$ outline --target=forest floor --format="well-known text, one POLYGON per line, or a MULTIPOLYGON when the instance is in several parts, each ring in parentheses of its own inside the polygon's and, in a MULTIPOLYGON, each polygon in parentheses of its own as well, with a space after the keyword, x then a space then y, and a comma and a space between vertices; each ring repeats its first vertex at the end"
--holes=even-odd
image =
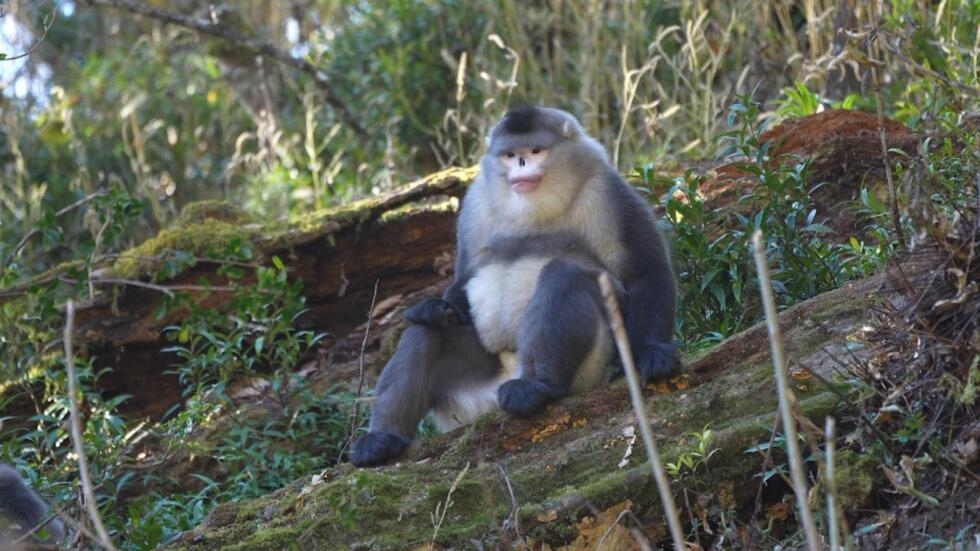
MULTIPOLYGON (((861 549, 980 548, 979 422, 975 402, 978 300, 975 294, 973 257, 977 217, 973 216, 933 234, 931 244, 895 258, 885 273, 825 293, 781 312, 780 320, 807 442, 819 450, 825 417, 837 421, 836 493, 851 540, 861 549)), ((181 549, 432 548, 636 549, 668 542, 658 499, 623 381, 563 401, 528 421, 491 413, 470 428, 419 439, 402 462, 365 470, 325 457, 325 470, 256 500, 220 504, 201 526, 182 535, 168 547, 181 549)), ((286 228, 257 232, 256 242, 265 256, 282 255, 303 283, 310 312, 299 323, 334 336, 299 371, 325 390, 339 383, 369 389, 399 334, 403 309, 423 297, 437 295, 450 279, 454 209, 472 170, 443 172, 393 195, 369 201, 286 228)), ((682 376, 646 387, 646 407, 666 462, 673 465, 672 489, 689 532, 688 548, 747 549, 802 546, 792 493, 785 482, 785 454, 775 419, 776 399, 766 330, 759 324, 686 361, 682 376)), ((158 296, 131 289, 107 302, 86 305, 79 314, 79 332, 95 346, 114 348, 113 372, 104 379, 112 392, 132 394, 132 415, 157 415, 181 396, 172 379, 163 376, 173 359, 161 355, 160 329, 180 318, 155 316, 158 296)), ((881 179, 880 144, 874 117, 833 111, 772 129, 772 159, 806 156, 821 183, 812 196, 820 208, 833 213, 837 201, 854 199, 862 183, 881 179)), ((735 164, 709 168, 703 188, 714 209, 752 209, 739 199, 746 175, 735 164)), ((219 224, 242 225, 206 214, 139 251, 141 258, 197 232, 221 239, 219 224)), ((220 474, 213 462, 191 454, 166 465, 170 474, 220 474)), ((819 475, 822 459, 813 455, 810 464, 815 487, 809 499, 813 510, 823 510, 828 492, 819 475)), ((922 140, 900 125, 888 128, 892 146, 905 148, 922 140)), ((860 227, 861 220, 845 213, 828 222, 843 235, 860 227)), ((214 267, 201 267, 174 278, 175 284, 215 277, 214 267)), ((248 387, 236 394, 243 407, 269 407, 248 387)), ((131 278, 154 267, 129 266, 131 278)))

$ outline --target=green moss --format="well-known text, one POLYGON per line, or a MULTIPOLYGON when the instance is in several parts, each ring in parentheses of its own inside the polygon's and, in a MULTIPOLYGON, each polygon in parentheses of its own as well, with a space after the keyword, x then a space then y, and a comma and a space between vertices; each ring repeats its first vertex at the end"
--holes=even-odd
POLYGON ((499 488, 491 465, 482 471, 471 469, 456 487, 451 496, 448 492, 450 484, 443 483, 432 488, 422 506, 422 511, 428 511, 437 520, 443 511, 446 511, 437 533, 436 541, 450 546, 452 542, 464 540, 477 534, 491 526, 493 517, 500 521, 507 516, 508 510, 504 496, 498 492, 487 493, 490 488, 499 488))
POLYGON ((425 204, 409 203, 398 208, 383 213, 379 220, 383 224, 387 224, 397 222, 420 212, 446 212, 453 213, 457 211, 459 206, 459 201, 454 198, 448 198, 425 204))
MULTIPOLYGON (((163 230, 156 236, 122 254, 112 267, 114 273, 119 277, 135 279, 149 275, 158 280, 168 280, 191 265, 185 260, 181 266, 167 253, 181 251, 192 257, 227 258, 226 249, 243 242, 261 252, 287 248, 320 236, 329 240, 341 229, 356 226, 378 215, 380 224, 393 223, 420 211, 449 211, 458 208, 457 199, 447 198, 420 203, 412 202, 397 208, 385 210, 386 202, 393 200, 390 195, 381 195, 334 207, 314 211, 292 220, 259 226, 242 210, 235 205, 220 201, 204 201, 191 204, 183 209, 174 228, 163 230)), ((476 167, 464 169, 452 169, 431 175, 413 186, 445 189, 447 182, 456 187, 459 182, 468 183, 475 177, 476 167)), ((398 191, 402 193, 411 192, 411 186, 398 191)))
POLYGON ((289 221, 288 225, 279 228, 284 234, 297 235, 315 234, 323 232, 326 227, 329 232, 349 225, 353 225, 368 219, 373 208, 383 200, 377 196, 339 206, 313 211, 289 221))
POLYGON ((208 200, 189 204, 184 207, 178 217, 176 227, 184 227, 196 224, 200 224, 209 219, 240 225, 248 224, 253 222, 250 216, 240 207, 224 201, 208 200))
MULTIPOLYGON (((255 531, 250 537, 238 543, 231 543, 220 546, 221 550, 276 551, 292 548, 303 540, 312 521, 307 520, 287 526, 270 527, 255 531)), ((316 539, 305 538, 311 543, 316 539)))
POLYGON ((237 502, 226 502, 215 507, 208 516, 208 522, 209 526, 220 527, 231 525, 239 518, 239 511, 241 508, 241 504, 237 502))
POLYGON ((850 450, 842 450, 837 454, 835 464, 835 480, 837 496, 844 511, 853 510, 867 505, 876 487, 883 483, 883 475, 880 468, 881 460, 868 454, 857 454, 850 450))
MULTIPOLYGON (((147 274, 155 275, 165 263, 171 253, 179 251, 195 257, 227 257, 229 249, 238 250, 241 245, 249 246, 259 230, 244 228, 241 225, 206 217, 202 222, 183 227, 163 230, 156 236, 136 247, 121 254, 113 266, 113 272, 121 277, 137 279, 147 274)), ((180 272, 181 265, 163 275, 166 279, 180 272)))
POLYGON ((418 516, 412 501, 413 494, 407 490, 417 487, 420 482, 411 473, 401 469, 392 469, 386 472, 366 470, 351 471, 347 476, 318 488, 305 499, 307 511, 320 519, 313 528, 317 541, 349 541, 354 534, 363 539, 375 537, 396 541, 408 541, 419 537, 411 533, 411 526, 416 525, 421 519, 408 520, 418 516), (406 522, 392 523, 394 516, 403 518, 406 522))

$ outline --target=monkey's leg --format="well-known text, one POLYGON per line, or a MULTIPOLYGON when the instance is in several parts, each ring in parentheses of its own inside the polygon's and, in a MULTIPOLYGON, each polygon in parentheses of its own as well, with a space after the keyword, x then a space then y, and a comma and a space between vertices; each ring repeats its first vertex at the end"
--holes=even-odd
POLYGON ((14 468, 4 463, 0 463, 0 548, 6 549, 5 544, 9 544, 33 531, 32 543, 40 543, 59 544, 64 538, 64 527, 62 521, 56 517, 41 526, 41 524, 48 516, 47 506, 38 496, 20 477, 14 468))
POLYGON ((431 327, 411 324, 404 332, 394 353, 382 372, 375 389, 375 400, 368 432, 354 442, 348 459, 357 466, 378 465, 402 454, 415 436, 418 423, 433 406, 445 397, 480 380, 492 380, 499 370, 499 363, 495 355, 488 354, 482 347, 472 326, 431 327))
MULTIPOLYGON (((574 263, 559 259, 547 263, 540 273, 534 295, 525 313, 518 336, 517 348, 521 371, 520 378, 506 382, 498 389, 498 399, 502 409, 518 416, 530 416, 548 404, 568 394, 581 370, 601 370, 609 360, 608 331, 601 310, 601 300, 595 279, 574 263), (607 346, 601 346, 605 339, 607 346)), ((594 374, 584 374, 586 379, 595 379, 594 374)))

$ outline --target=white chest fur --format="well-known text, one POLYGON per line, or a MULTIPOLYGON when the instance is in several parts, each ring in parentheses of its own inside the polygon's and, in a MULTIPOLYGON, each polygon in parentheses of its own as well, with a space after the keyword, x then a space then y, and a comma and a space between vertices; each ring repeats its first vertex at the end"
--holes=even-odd
POLYGON ((490 264, 481 268, 466 284, 466 290, 473 318, 473 322, 482 343, 487 350, 494 353, 516 349, 517 337, 522 319, 536 289, 540 272, 549 259, 537 257, 529 257, 512 262, 490 264))

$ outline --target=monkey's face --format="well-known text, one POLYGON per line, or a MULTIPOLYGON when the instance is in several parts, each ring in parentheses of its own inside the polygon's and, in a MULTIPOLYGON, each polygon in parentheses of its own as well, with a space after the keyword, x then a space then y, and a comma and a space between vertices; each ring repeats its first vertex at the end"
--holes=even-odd
POLYGON ((523 148, 502 153, 499 158, 505 172, 505 176, 512 192, 523 195, 535 192, 539 187, 545 175, 546 169, 545 162, 549 153, 549 149, 538 147, 523 148))
POLYGON ((563 111, 547 108, 520 108, 509 112, 490 132, 487 142, 487 151, 480 163, 481 178, 476 182, 478 189, 484 189, 487 204, 474 199, 471 203, 483 205, 482 213, 491 219, 525 229, 542 228, 559 223, 575 204, 576 199, 593 175, 604 171, 607 165, 604 152, 598 144, 586 136, 574 117, 563 111))
POLYGON ((563 150, 568 142, 557 144, 554 148, 531 146, 503 150, 501 154, 486 157, 481 167, 486 168, 488 184, 492 189, 494 208, 487 213, 493 218, 505 217, 509 223, 526 229, 552 223, 565 215, 583 183, 577 178, 569 178, 560 165, 565 157, 563 150))

